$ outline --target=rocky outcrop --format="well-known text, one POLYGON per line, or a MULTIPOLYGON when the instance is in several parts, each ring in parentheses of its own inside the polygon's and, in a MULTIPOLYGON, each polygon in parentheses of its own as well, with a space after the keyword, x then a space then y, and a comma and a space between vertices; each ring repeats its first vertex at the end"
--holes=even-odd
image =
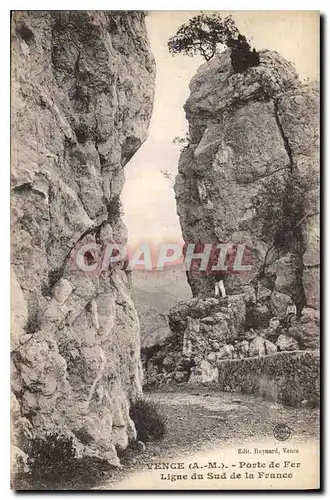
MULTIPOLYGON (((282 315, 285 302, 291 300, 296 304, 299 314, 304 308, 317 310, 319 306, 319 162, 319 93, 316 87, 302 85, 292 66, 275 52, 260 52, 260 65, 240 74, 232 71, 229 52, 224 52, 200 67, 190 84, 191 93, 184 107, 189 124, 189 145, 181 154, 175 188, 178 212, 185 243, 204 243, 217 242, 244 243, 249 254, 253 270, 243 273, 225 273, 224 281, 228 294, 247 293, 247 286, 253 287, 258 298, 254 306, 255 314, 264 319, 266 326, 274 313, 271 308, 279 306, 282 315), (258 299, 259 288, 270 297, 258 299)), ((215 275, 197 270, 188 272, 188 280, 194 296, 205 297, 214 296, 215 275)))
MULTIPOLYGON (((181 155, 175 187, 178 210, 184 238, 187 243, 219 241, 244 242, 252 252, 253 271, 247 275, 226 276, 226 287, 230 294, 242 291, 242 285, 257 279, 271 286, 273 290, 290 295, 300 308, 318 306, 318 282, 316 276, 319 264, 318 227, 318 182, 319 178, 318 149, 318 89, 301 85, 293 68, 275 52, 261 52, 261 65, 241 74, 233 74, 229 55, 226 51, 199 68, 190 85, 191 93, 185 107, 190 133, 189 145, 181 155)), ((214 281, 211 276, 189 272, 189 281, 194 295, 205 296, 212 294, 214 281)))
MULTIPOLYGON (((191 93, 185 105, 186 116, 189 122, 189 144, 181 153, 175 187, 178 214, 186 244, 196 243, 195 252, 202 252, 204 244, 228 242, 232 245, 244 244, 251 270, 247 272, 233 272, 232 255, 227 256, 227 271, 200 270, 198 260, 186 273, 194 298, 173 308, 169 316, 169 325, 173 334, 171 338, 146 354, 146 383, 153 384, 180 382, 215 384, 229 390, 246 390, 250 376, 254 391, 257 382, 265 378, 281 388, 289 376, 288 366, 293 361, 298 374, 300 363, 304 376, 291 381, 292 393, 304 393, 298 404, 313 393, 313 385, 303 390, 308 381, 308 361, 312 358, 313 381, 319 359, 312 354, 300 354, 301 350, 317 350, 319 346, 319 242, 318 201, 319 195, 318 88, 301 84, 293 67, 275 52, 260 52, 260 65, 241 73, 233 73, 229 52, 222 53, 200 67, 190 84, 191 93), (215 298, 215 282, 224 279, 227 298, 215 298), (233 375, 233 384, 227 382, 237 369, 242 383, 233 375)), ((284 401, 285 397, 279 396, 278 401, 284 401)))
POLYGON ((252 328, 249 323, 248 311, 250 297, 245 293, 236 295, 230 295, 225 298, 202 298, 196 297, 188 301, 179 303, 170 311, 169 322, 172 335, 161 343, 148 348, 143 348, 145 374, 144 381, 146 385, 151 386, 174 382, 200 383, 204 384, 217 383, 223 360, 230 359, 241 360, 256 357, 262 357, 284 351, 294 351, 308 349, 317 349, 317 343, 312 344, 313 333, 306 329, 312 318, 307 319, 303 314, 300 320, 294 319, 288 324, 285 318, 271 317, 268 327, 258 327, 252 328), (306 328, 301 327, 306 319, 306 328))
POLYGON ((170 323, 172 330, 172 337, 158 346, 154 346, 145 352, 145 384, 150 387, 171 384, 187 383, 193 386, 211 386, 223 391, 253 394, 269 400, 291 406, 318 406, 320 390, 319 383, 319 369, 320 355, 315 344, 307 344, 304 339, 311 341, 311 333, 301 329, 302 322, 294 321, 288 326, 284 326, 280 321, 272 318, 269 327, 255 331, 251 328, 246 331, 244 299, 246 295, 242 294, 218 300, 214 298, 196 298, 178 304, 170 313, 170 323))
POLYGON ((122 189, 124 167, 145 140, 153 106, 155 66, 148 43, 143 12, 57 11, 13 12, 12 29, 12 264, 13 271, 12 300, 12 374, 14 437, 16 447, 28 454, 31 440, 51 434, 58 434, 72 439, 78 456, 93 456, 118 465, 116 449, 123 449, 137 433, 129 416, 129 406, 141 393, 139 322, 130 294, 126 272, 112 268, 99 275, 83 275, 72 267, 73 252, 77 245, 87 242, 101 243, 110 239, 125 241, 125 228, 121 220, 119 197, 122 189))

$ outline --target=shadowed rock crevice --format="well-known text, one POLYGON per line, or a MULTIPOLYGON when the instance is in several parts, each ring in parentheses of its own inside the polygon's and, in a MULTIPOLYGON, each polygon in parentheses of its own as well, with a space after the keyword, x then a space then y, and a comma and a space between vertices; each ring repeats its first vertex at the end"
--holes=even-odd
POLYGON ((294 165, 293 158, 293 154, 289 143, 289 139, 286 136, 283 129, 279 115, 279 113, 277 103, 275 98, 274 103, 274 107, 276 123, 277 123, 279 130, 283 140, 284 146, 290 160, 290 166, 292 172, 294 165))

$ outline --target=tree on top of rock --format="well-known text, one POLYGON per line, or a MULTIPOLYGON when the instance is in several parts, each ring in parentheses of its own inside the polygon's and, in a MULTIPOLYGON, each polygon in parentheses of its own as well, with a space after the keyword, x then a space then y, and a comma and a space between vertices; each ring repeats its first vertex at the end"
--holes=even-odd
POLYGON ((168 43, 170 53, 175 54, 182 53, 191 56, 198 54, 202 55, 207 62, 215 55, 218 44, 225 45, 229 38, 233 38, 238 36, 239 32, 231 15, 223 19, 219 14, 206 15, 202 13, 194 17, 180 27, 175 36, 171 37, 168 43))
POLYGON ((241 35, 234 21, 231 16, 223 18, 218 14, 207 15, 202 13, 191 19, 180 27, 175 35, 169 39, 168 44, 169 52, 173 55, 182 53, 189 56, 193 56, 199 54, 208 62, 215 54, 219 45, 227 46, 231 48, 231 59, 233 68, 235 72, 244 72, 248 67, 260 65, 259 55, 254 49, 252 50, 245 36, 241 35))

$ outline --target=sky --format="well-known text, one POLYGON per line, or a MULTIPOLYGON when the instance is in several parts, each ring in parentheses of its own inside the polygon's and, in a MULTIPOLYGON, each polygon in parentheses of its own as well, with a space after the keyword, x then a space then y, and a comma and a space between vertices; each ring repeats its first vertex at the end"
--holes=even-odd
MULTIPOLYGON (((189 83, 199 66, 205 62, 201 56, 191 58, 183 55, 172 56, 167 50, 167 40, 175 34, 178 28, 199 12, 181 11, 153 11, 145 18, 152 52, 156 60, 156 86, 153 113, 149 129, 149 137, 125 168, 125 183, 121 198, 124 212, 124 221, 127 227, 129 239, 132 243, 151 240, 155 243, 162 241, 182 243, 181 231, 177 214, 172 181, 164 177, 162 170, 170 172, 174 179, 176 174, 181 145, 172 143, 175 136, 184 136, 188 128, 183 106, 189 95, 189 83)), ((317 11, 218 11, 223 16, 232 15, 241 33, 245 34, 257 50, 266 49, 275 50, 294 65, 301 79, 319 80, 319 17, 317 11)))

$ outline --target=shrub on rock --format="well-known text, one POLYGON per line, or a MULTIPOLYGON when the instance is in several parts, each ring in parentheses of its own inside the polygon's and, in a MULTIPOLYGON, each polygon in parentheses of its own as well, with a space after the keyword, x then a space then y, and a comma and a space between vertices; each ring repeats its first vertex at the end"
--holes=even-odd
POLYGON ((169 51, 172 55, 179 54, 184 54, 189 56, 200 55, 207 61, 211 60, 217 52, 219 45, 226 46, 231 49, 231 61, 233 69, 235 73, 242 73, 251 67, 260 65, 260 57, 258 52, 254 48, 253 51, 245 36, 240 34, 238 29, 234 21, 231 16, 223 18, 218 14, 207 15, 202 13, 191 19, 180 27, 175 35, 170 38, 168 42, 168 47, 169 51))
POLYGON ((73 443, 73 438, 70 438, 55 434, 50 434, 42 438, 36 438, 31 441, 28 456, 27 464, 30 470, 30 478, 35 487, 39 484, 50 487, 58 482, 64 482, 70 478, 74 473, 75 467, 75 460, 76 452, 73 443))
POLYGON ((157 441, 163 439, 166 430, 165 425, 165 421, 162 415, 160 414, 155 405, 143 399, 140 399, 130 406, 130 417, 133 421, 135 425, 137 433, 137 440, 144 442, 151 441, 157 441))

